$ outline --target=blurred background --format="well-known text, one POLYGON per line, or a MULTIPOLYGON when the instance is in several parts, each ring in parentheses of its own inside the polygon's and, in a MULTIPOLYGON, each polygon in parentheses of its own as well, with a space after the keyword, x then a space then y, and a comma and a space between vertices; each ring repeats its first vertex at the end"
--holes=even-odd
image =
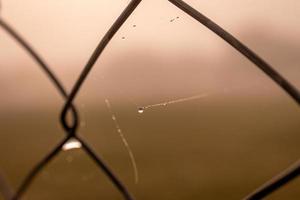
MULTIPOLYGON (((112 40, 89 75, 75 101, 80 115, 80 134, 111 167, 137 199, 149 200, 154 199, 182 200, 211 199, 240 199, 300 158, 300 112, 295 102, 256 67, 210 31, 165 0, 144 0, 112 40), (131 160, 119 134, 118 128, 125 136, 135 157, 139 178, 136 184, 131 160), (142 114, 138 112, 139 107, 147 107, 142 114)), ((0 174, 16 189, 30 169, 66 135, 59 123, 59 115, 64 104, 64 100, 45 75, 25 51, 2 30, 0 30, 0 174)), ((99 1, 59 0, 48 1, 28 0, 24 1, 2 0, 0 15, 28 40, 47 62, 69 91, 94 49, 109 27, 129 2, 128 0, 103 0, 99 1)), ((185 0, 191 5, 229 31, 265 59, 296 86, 300 89, 300 0, 246 0, 242 1, 234 0, 185 0)), ((120 195, 93 162, 81 149, 72 149, 60 153, 39 175, 22 199, 39 200, 62 199, 122 199, 120 195)), ((300 199, 300 180, 296 180, 273 194, 266 199, 300 199)))

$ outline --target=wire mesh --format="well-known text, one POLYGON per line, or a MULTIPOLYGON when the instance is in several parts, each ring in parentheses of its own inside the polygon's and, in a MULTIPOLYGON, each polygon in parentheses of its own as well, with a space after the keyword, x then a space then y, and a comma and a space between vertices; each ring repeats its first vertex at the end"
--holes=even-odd
MULTIPOLYGON (((49 66, 31 46, 28 42, 23 39, 1 16, 0 19, 0 26, 15 40, 23 47, 32 58, 41 68, 46 74, 58 91, 65 99, 65 103, 60 116, 60 122, 66 133, 65 138, 58 144, 28 173, 15 193, 12 192, 11 189, 0 174, 0 185, 2 192, 7 199, 15 200, 20 199, 30 186, 36 177, 53 158, 57 156, 63 147, 69 140, 74 139, 78 140, 81 144, 83 149, 86 153, 108 177, 115 187, 122 195, 124 199, 133 200, 134 198, 127 188, 104 162, 99 155, 94 152, 87 142, 78 136, 78 125, 80 121, 76 107, 73 102, 79 92, 84 82, 87 78, 95 63, 98 59, 115 34, 138 6, 142 0, 132 0, 112 25, 105 35, 101 40, 83 69, 78 79, 69 94, 68 94, 61 82, 53 72, 49 66), (67 118, 68 111, 72 113, 72 123, 68 125, 67 118)), ((287 80, 269 64, 232 35, 217 24, 183 1, 181 0, 168 0, 172 4, 216 34, 249 60, 260 69, 281 88, 300 106, 300 92, 287 80)), ((269 195, 294 179, 300 174, 300 163, 296 162, 293 166, 282 172, 271 180, 260 187, 243 199, 263 199, 269 195)))

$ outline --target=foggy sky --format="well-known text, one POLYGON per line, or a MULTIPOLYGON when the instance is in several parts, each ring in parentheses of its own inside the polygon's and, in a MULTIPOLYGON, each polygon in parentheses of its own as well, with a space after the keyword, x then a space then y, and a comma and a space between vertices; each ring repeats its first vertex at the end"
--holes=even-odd
MULTIPOLYGON (((189 95, 202 91, 217 89, 225 83, 233 85, 244 79, 260 76, 258 71, 249 63, 220 39, 167 1, 159 0, 144 0, 107 47, 91 74, 85 90, 87 96, 97 96, 97 87, 107 90, 118 88, 129 92, 129 96, 168 96, 178 94, 189 95), (105 79, 106 85, 98 85, 105 79), (159 89, 153 89, 153 84, 159 89)), ((23 35, 47 61, 68 88, 70 89, 94 48, 114 20, 129 1, 92 1, 66 0, 44 1, 32 0, 24 1, 10 0, 2 2, 1 16, 23 35)), ((299 23, 300 15, 300 2, 296 0, 281 1, 277 0, 254 1, 249 0, 211 1, 190 0, 189 3, 232 33, 265 58, 292 81, 299 85, 298 77, 300 69, 299 47, 300 29, 299 23)), ((0 58, 1 88, 5 90, 7 97, 1 100, 9 105, 13 96, 24 98, 26 104, 41 92, 49 89, 51 94, 56 93, 52 86, 27 54, 15 44, 9 36, 1 30, 0 35, 0 58)))

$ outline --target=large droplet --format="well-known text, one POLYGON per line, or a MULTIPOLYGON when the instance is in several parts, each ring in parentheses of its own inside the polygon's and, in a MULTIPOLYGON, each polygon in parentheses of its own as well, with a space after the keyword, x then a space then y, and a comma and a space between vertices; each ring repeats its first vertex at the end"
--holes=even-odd
POLYGON ((63 146, 62 148, 64 151, 68 151, 68 150, 81 148, 82 146, 81 142, 80 142, 76 139, 74 138, 72 138, 66 142, 63 146))
POLYGON ((138 108, 138 113, 142 114, 144 112, 144 108, 143 107, 139 107, 141 108, 138 108))

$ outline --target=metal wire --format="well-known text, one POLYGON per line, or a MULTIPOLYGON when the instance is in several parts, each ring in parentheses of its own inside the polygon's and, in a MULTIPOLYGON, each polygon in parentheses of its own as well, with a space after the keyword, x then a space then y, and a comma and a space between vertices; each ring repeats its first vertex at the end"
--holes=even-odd
MULTIPOLYGON (((8 33, 19 45, 25 49, 25 50, 41 68, 49 78, 57 89, 66 100, 68 96, 68 95, 62 84, 54 73, 49 66, 27 41, 15 30, 10 26, 7 22, 0 18, 0 27, 8 33)), ((76 109, 72 104, 71 106, 73 118, 73 125, 71 126, 77 126, 79 119, 76 109)), ((71 128, 68 126, 66 126, 66 130, 68 130, 71 128)))
POLYGON ((115 186, 123 195, 124 199, 129 200, 134 200, 133 196, 130 193, 126 188, 125 185, 122 184, 108 167, 97 155, 89 146, 87 143, 83 141, 83 139, 76 137, 81 143, 82 145, 82 147, 87 154, 90 155, 91 159, 100 166, 103 171, 109 178, 115 186))
MULTIPOLYGON (((98 45, 85 66, 73 88, 69 96, 61 113, 61 122, 64 127, 67 127, 67 119, 66 115, 69 108, 80 89, 87 76, 101 54, 107 45, 119 29, 136 8, 142 0, 132 0, 121 14, 113 24, 111 27, 104 36, 98 45)), ((74 126, 72 130, 68 133, 72 134, 76 134, 76 132, 77 126, 74 126)))
MULTIPOLYGON (((16 200, 20 198, 30 185, 39 172, 53 159, 53 157, 57 156, 60 151, 62 147, 67 141, 73 137, 79 140, 82 144, 84 150, 95 162, 103 171, 113 183, 116 187, 121 193, 125 199, 129 200, 133 200, 133 198, 130 194, 126 188, 107 165, 102 160, 83 140, 76 136, 75 131, 78 126, 78 115, 75 107, 70 102, 68 105, 68 110, 71 109, 73 116, 73 123, 71 127, 65 122, 63 126, 67 133, 67 137, 48 154, 46 155, 44 159, 37 164, 30 172, 24 180, 19 188, 16 193, 12 200, 16 200)), ((55 75, 50 69, 50 68, 29 44, 17 32, 2 19, 0 19, 0 26, 22 46, 29 54, 39 65, 44 71, 49 78, 64 97, 68 100, 68 96, 59 80, 55 75)), ((124 10, 126 11, 130 10, 132 4, 128 4, 130 5, 124 10)))
POLYGON ((69 137, 66 137, 65 139, 61 141, 58 145, 37 164, 29 173, 23 181, 21 185, 12 199, 13 200, 17 200, 20 198, 30 185, 39 172, 56 156, 57 156, 59 152, 60 152, 62 147, 69 139, 69 137))
MULTIPOLYGON (((87 154, 102 170, 123 196, 127 200, 133 200, 133 197, 122 183, 113 173, 110 169, 98 155, 91 148, 83 139, 79 137, 77 131, 79 119, 76 108, 73 104, 74 100, 86 78, 103 51, 115 34, 137 7, 142 0, 132 0, 117 19, 102 39, 91 56, 71 91, 69 96, 57 77, 51 70, 44 60, 37 53, 18 33, 1 18, 0 19, 0 26, 17 42, 25 49, 46 74, 66 101, 61 113, 60 120, 62 125, 66 132, 67 136, 31 170, 24 180, 14 196, 11 200, 18 200, 26 191, 34 179, 38 174, 54 157, 58 155, 61 150, 63 145, 70 139, 75 138, 82 144, 82 148, 87 154), (66 116, 68 111, 72 111, 72 123, 68 125, 66 116)), ((205 26, 227 42, 264 72, 267 75, 288 94, 300 106, 300 94, 298 90, 282 76, 270 65, 237 39, 214 22, 193 8, 182 0, 168 0, 173 4, 205 26)), ((300 162, 298 162, 287 170, 283 171, 281 175, 277 176, 248 196, 244 199, 262 199, 300 175, 300 162)))
MULTIPOLYGON (((238 51, 252 62, 259 68, 268 75, 270 79, 271 79, 285 91, 289 94, 292 99, 300 106, 300 94, 298 90, 282 76, 270 65, 257 55, 251 50, 246 46, 229 33, 222 28, 214 22, 186 3, 181 0, 168 0, 173 4, 186 13, 215 33, 236 49, 238 51)), ((253 193, 246 197, 246 199, 255 200, 262 199, 291 181, 300 175, 300 163, 297 163, 293 168, 282 172, 283 175, 273 179, 253 192, 253 193)))
POLYGON ((283 171, 279 174, 274 177, 269 181, 265 183, 265 184, 258 188, 253 192, 244 198, 244 200, 253 200, 262 199, 266 197, 273 192, 277 190, 283 186, 297 177, 300 173, 300 160, 298 161, 287 169, 283 171))
POLYGON ((195 9, 183 1, 181 0, 168 0, 173 4, 186 13, 202 24, 215 33, 221 38, 231 45, 233 47, 252 62, 274 81, 278 85, 285 91, 295 100, 298 105, 300 105, 300 92, 290 83, 281 75, 269 64, 260 57, 232 35, 226 31, 210 19, 205 16, 195 9))

